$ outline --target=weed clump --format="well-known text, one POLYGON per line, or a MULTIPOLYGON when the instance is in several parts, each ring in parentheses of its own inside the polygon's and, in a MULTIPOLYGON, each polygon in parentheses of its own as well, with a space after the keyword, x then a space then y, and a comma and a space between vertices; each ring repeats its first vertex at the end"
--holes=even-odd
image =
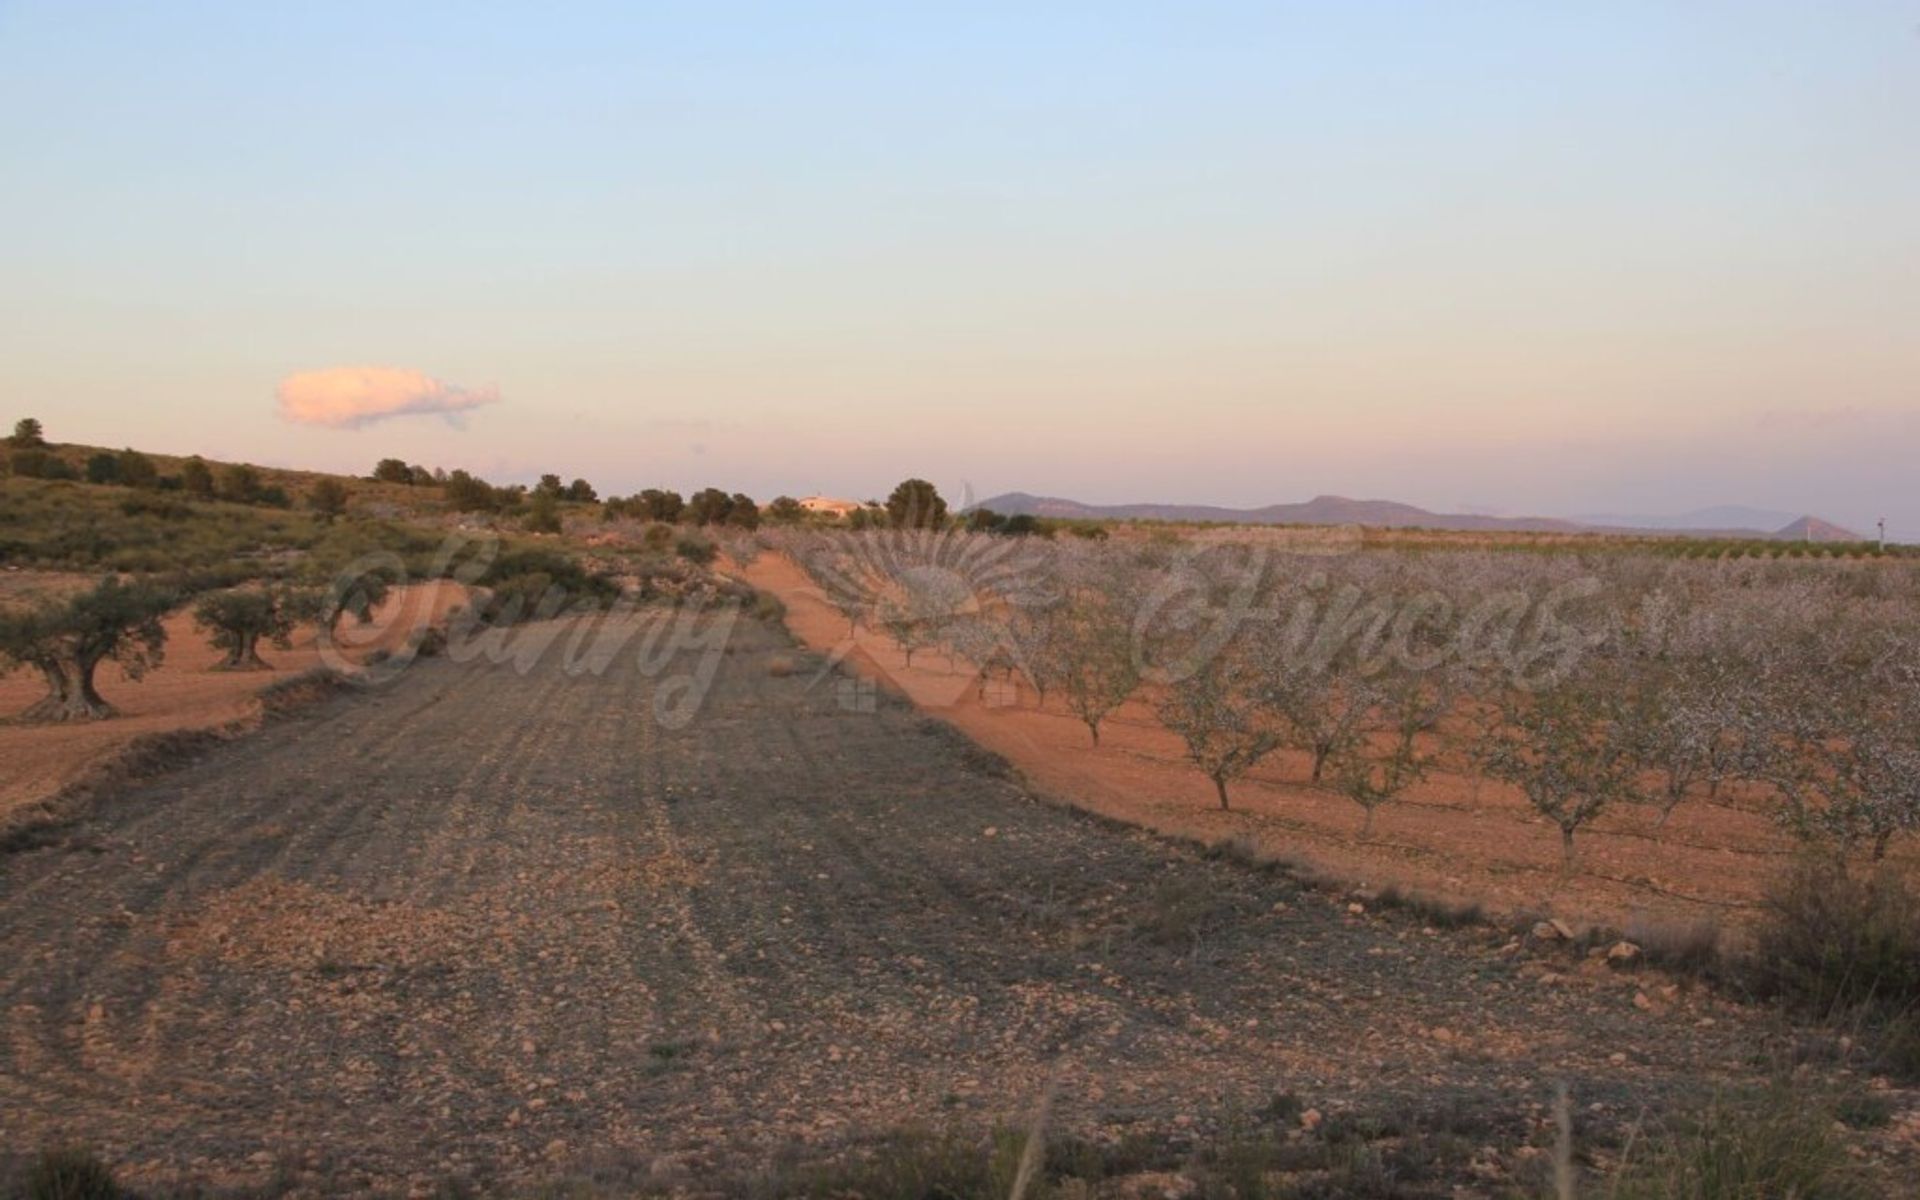
POLYGON ((22 1200, 119 1200, 127 1194, 116 1182, 110 1169, 90 1152, 80 1149, 69 1148, 44 1151, 26 1174, 19 1191, 22 1200))
POLYGON ((1632 1153, 1607 1194, 1623 1200, 1741 1200, 1748 1197, 1794 1197, 1798 1200, 1862 1200, 1876 1194, 1858 1172, 1828 1113, 1784 1087, 1747 1099, 1718 1097, 1694 1118, 1657 1133, 1639 1153, 1632 1153))

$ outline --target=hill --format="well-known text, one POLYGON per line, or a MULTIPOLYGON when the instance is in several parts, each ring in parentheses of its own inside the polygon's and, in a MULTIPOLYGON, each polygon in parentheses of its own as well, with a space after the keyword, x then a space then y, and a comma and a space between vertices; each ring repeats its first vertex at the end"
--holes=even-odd
MULTIPOLYGON (((1813 516, 1801 517, 1780 528, 1754 527, 1689 526, 1657 518, 1638 524, 1636 518, 1619 518, 1620 523, 1578 521, 1546 517, 1502 517, 1478 514, 1438 513, 1395 501, 1354 499, 1326 494, 1301 503, 1285 503, 1245 509, 1216 506, 1162 503, 1095 505, 1064 498, 1010 492, 971 505, 1005 515, 1023 514, 1066 520, 1144 520, 1275 525, 1357 525, 1391 529, 1412 528, 1475 532, 1581 533, 1657 533, 1841 542, 1862 540, 1858 534, 1813 516)), ((1759 510, 1717 509, 1698 514, 1755 513, 1759 510)))

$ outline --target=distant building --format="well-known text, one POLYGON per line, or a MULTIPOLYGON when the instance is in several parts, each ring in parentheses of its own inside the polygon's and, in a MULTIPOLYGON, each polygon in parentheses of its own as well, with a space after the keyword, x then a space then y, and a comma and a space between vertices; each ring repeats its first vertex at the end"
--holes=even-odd
POLYGON ((817 495, 800 498, 799 503, 806 512, 829 515, 835 517, 843 517, 848 513, 863 506, 858 501, 817 495))

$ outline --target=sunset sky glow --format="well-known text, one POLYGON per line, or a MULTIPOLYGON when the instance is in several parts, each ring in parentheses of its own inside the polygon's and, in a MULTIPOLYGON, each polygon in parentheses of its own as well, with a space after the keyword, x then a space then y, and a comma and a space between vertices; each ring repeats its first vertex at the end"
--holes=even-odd
POLYGON ((1016 489, 1088 500, 1260 504, 1331 493, 1518 514, 1659 513, 1738 502, 1920 535, 1920 8, 1910 3, 647 5, 110 5, 0 1, 0 386, 6 417, 38 415, 57 439, 363 472, 387 455, 520 481, 551 470, 621 493, 647 486, 872 496, 908 473, 980 495, 1016 489))

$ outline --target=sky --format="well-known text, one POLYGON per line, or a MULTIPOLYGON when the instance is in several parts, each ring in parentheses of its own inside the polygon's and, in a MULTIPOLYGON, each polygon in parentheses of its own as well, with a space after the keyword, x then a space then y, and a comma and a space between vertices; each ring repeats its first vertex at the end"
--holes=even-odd
POLYGON ((1098 502, 1276 503, 1329 493, 1512 514, 1663 513, 1727 503, 1806 512, 1920 542, 1920 2, 1151 4, 129 4, 0 2, 0 408, 40 417, 54 439, 362 472, 387 455, 522 482, 550 470, 620 493, 656 486, 869 497, 914 474, 955 495, 1021 490, 1098 502))

